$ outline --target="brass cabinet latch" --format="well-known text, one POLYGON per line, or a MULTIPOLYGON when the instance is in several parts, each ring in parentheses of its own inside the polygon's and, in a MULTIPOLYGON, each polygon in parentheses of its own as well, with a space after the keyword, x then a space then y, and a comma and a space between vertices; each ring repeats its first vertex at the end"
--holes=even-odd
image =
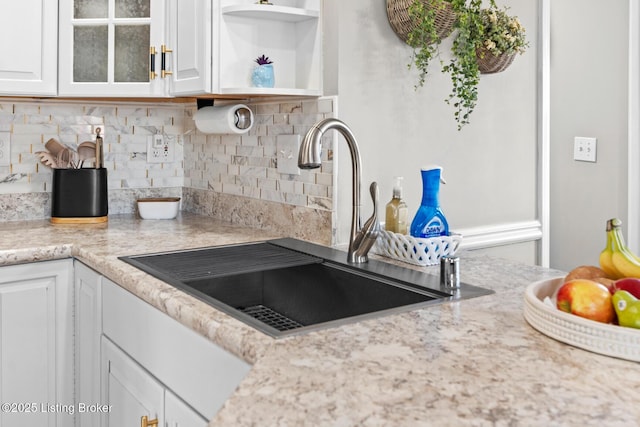
POLYGON ((161 78, 165 78, 166 76, 174 74, 173 73, 173 72, 167 70, 166 58, 166 54, 171 52, 172 54, 173 50, 168 48, 165 44, 161 45, 161 78))
POLYGON ((146 416, 142 416, 141 419, 141 427, 158 427, 158 419, 156 418, 152 420, 148 420, 148 417, 146 416))
POLYGON ((149 80, 153 80, 157 77, 157 73, 155 71, 155 60, 157 52, 155 47, 154 46, 150 46, 150 64, 149 68, 150 72, 149 73, 149 80))

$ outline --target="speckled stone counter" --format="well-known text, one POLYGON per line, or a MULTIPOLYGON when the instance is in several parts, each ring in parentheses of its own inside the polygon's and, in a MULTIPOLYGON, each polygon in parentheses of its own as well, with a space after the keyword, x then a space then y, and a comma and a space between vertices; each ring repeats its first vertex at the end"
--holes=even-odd
MULTIPOLYGON (((495 294, 460 302, 444 304, 279 340, 272 339, 168 285, 118 260, 118 256, 257 240, 278 237, 192 215, 182 215, 176 221, 143 221, 128 217, 111 217, 106 225, 76 226, 54 226, 45 221, 0 223, 0 265, 69 257, 73 256, 176 319, 252 364, 253 368, 209 426, 559 426, 640 426, 640 367, 635 363, 606 357, 562 344, 535 331, 523 318, 523 291, 530 282, 559 276, 561 272, 468 254, 461 257, 462 280, 494 290, 495 294)), ((437 274, 433 266, 425 270, 437 274)))

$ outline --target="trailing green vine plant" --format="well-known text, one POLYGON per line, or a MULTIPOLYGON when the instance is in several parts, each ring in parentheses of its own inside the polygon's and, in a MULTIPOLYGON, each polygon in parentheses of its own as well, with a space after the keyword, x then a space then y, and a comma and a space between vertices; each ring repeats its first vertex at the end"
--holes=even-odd
POLYGON ((442 39, 450 34, 452 28, 446 29, 440 35, 436 24, 436 20, 439 13, 445 12, 445 9, 450 8, 450 0, 416 0, 408 7, 408 13, 409 17, 414 24, 413 28, 407 35, 407 44, 413 48, 412 58, 408 66, 410 70, 414 65, 419 73, 418 78, 418 82, 415 86, 416 90, 424 85, 428 72, 429 64, 434 57, 439 55, 439 46, 442 39))
POLYGON ((442 72, 450 74, 452 85, 451 93, 445 101, 454 107, 454 117, 458 124, 458 131, 469 122, 469 117, 474 110, 478 99, 478 86, 481 74, 478 63, 478 57, 486 52, 496 55, 504 53, 510 54, 523 53, 528 46, 525 37, 525 31, 517 17, 507 15, 508 8, 498 9, 494 0, 489 0, 490 5, 489 9, 482 9, 482 0, 413 0, 408 9, 408 14, 414 26, 407 36, 407 43, 414 49, 409 67, 415 66, 419 72, 418 82, 415 86, 416 90, 424 85, 428 72, 429 64, 434 57, 439 55, 440 42, 454 30, 456 34, 452 44, 451 59, 446 64, 441 60, 442 72), (446 15, 450 19, 442 19, 446 15))
POLYGON ((483 32, 483 26, 481 16, 481 0, 451 0, 452 6, 457 15, 455 26, 457 33, 452 45, 452 57, 448 64, 443 66, 442 71, 450 74, 452 83, 452 90, 446 102, 455 108, 454 117, 458 124, 458 130, 461 130, 463 126, 469 123, 469 116, 474 111, 478 98, 478 86, 480 79, 480 73, 476 57, 476 47, 482 42, 483 32))

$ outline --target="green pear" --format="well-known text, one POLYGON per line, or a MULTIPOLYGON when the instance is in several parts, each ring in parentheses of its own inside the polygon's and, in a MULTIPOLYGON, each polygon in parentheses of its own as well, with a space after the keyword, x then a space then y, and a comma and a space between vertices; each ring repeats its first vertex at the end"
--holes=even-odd
POLYGON ((618 325, 640 329, 640 300, 636 298, 631 294, 624 290, 617 290, 612 297, 613 304, 618 318, 618 325))

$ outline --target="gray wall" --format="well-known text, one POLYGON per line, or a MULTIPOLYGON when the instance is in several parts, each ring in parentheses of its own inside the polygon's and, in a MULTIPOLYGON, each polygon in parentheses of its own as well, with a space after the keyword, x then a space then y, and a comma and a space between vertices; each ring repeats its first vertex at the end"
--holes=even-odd
POLYGON ((599 254, 606 242, 605 227, 607 219, 617 216, 627 223, 627 169, 628 25, 629 10, 627 0, 604 1, 600 0, 551 0, 551 254, 551 267, 567 270, 582 264, 597 264, 599 254), (597 164, 573 161, 573 140, 575 136, 597 137, 597 164))
MULTIPOLYGON (((367 190, 369 181, 378 181, 381 187, 381 207, 391 198, 392 176, 401 175, 405 176, 405 193, 412 217, 421 199, 420 167, 434 162, 444 167, 444 175, 448 183, 441 190, 441 204, 452 228, 456 229, 536 219, 537 165, 537 74, 538 2, 529 0, 509 0, 511 11, 520 18, 527 30, 530 48, 524 55, 518 57, 507 71, 494 75, 482 76, 479 88, 479 101, 470 123, 460 132, 453 118, 453 108, 443 102, 449 93, 451 85, 449 77, 440 72, 440 66, 436 61, 424 87, 416 91, 417 71, 407 69, 412 50, 396 36, 388 23, 385 0, 326 0, 326 46, 327 94, 335 93, 339 95, 337 115, 351 127, 359 141, 363 163, 363 194, 366 198, 363 217, 368 217, 371 207, 367 190)), ((343 178, 340 183, 339 206, 343 237, 348 226, 350 204, 350 183, 343 178)), ((508 252, 511 257, 534 263, 535 243, 513 246, 508 252)), ((350 167, 346 145, 341 141, 339 145, 340 177, 350 177, 350 167)), ((450 57, 446 51, 442 59, 450 57)))

